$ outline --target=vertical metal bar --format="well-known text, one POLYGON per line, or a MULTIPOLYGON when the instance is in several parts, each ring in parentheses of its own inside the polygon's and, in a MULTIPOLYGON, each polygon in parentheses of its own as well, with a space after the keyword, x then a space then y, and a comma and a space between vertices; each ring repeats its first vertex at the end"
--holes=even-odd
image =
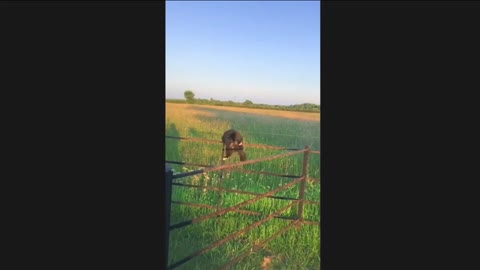
POLYGON ((305 146, 302 175, 303 179, 300 184, 299 191, 299 198, 298 213, 298 217, 297 217, 300 221, 304 221, 303 220, 304 200, 306 183, 308 175, 308 168, 309 160, 310 150, 309 146, 305 146))
POLYGON ((167 269, 168 267, 169 242, 170 230, 169 228, 170 226, 171 200, 172 194, 172 186, 173 172, 170 165, 166 164, 165 178, 164 182, 165 186, 165 195, 164 203, 165 217, 165 221, 166 221, 164 234, 165 236, 164 249, 163 247, 165 262, 164 269, 167 269))

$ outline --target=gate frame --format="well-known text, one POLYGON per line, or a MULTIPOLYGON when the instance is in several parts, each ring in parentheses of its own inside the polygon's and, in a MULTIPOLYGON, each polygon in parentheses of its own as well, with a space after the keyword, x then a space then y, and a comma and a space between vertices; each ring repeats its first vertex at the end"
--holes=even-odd
MULTIPOLYGON (((293 151, 286 153, 231 164, 215 166, 203 166, 207 168, 173 175, 171 167, 167 163, 165 178, 165 186, 167 193, 165 199, 165 205, 166 220, 167 224, 165 233, 167 241, 164 244, 164 255, 166 259, 165 269, 173 269, 188 261, 193 258, 229 241, 244 232, 249 231, 274 218, 278 214, 296 205, 298 205, 297 218, 287 226, 278 231, 273 235, 262 242, 253 246, 251 250, 256 250, 261 248, 276 237, 294 226, 298 229, 304 224, 320 224, 317 222, 305 221, 303 216, 304 208, 304 204, 314 202, 305 200, 305 189, 307 180, 313 180, 320 183, 319 179, 312 179, 308 177, 308 167, 310 153, 319 153, 319 151, 312 151, 308 145, 304 149, 293 151), (246 164, 251 164, 290 156, 304 152, 302 171, 302 176, 295 179, 289 184, 283 186, 272 191, 261 194, 255 195, 256 197, 231 207, 222 209, 220 205, 217 204, 215 212, 192 220, 178 223, 174 225, 170 225, 172 186, 174 184, 173 179, 177 179, 207 172, 220 171, 242 166, 246 164), (289 188, 300 181, 299 192, 299 197, 286 207, 279 210, 263 219, 252 224, 243 229, 215 242, 204 248, 176 262, 169 266, 168 263, 170 230, 180 228, 198 222, 212 218, 221 216, 231 211, 242 212, 252 212, 238 209, 259 200, 268 197, 282 190, 289 188)), ((248 251, 238 256, 237 256, 221 267, 221 269, 228 269, 229 266, 241 260, 248 255, 252 251, 248 251)), ((217 186, 218 193, 230 191, 217 186)), ((185 162, 171 162, 179 164, 185 162)), ((283 177, 293 177, 285 175, 283 177)))

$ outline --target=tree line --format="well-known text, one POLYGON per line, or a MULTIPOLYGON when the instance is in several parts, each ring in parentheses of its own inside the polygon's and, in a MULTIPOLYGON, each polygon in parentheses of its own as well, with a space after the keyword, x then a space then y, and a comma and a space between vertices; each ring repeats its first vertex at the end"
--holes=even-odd
POLYGON ((310 103, 306 103, 293 105, 276 105, 260 104, 256 104, 249 100, 246 100, 243 102, 226 101, 216 100, 212 98, 208 99, 201 99, 195 98, 195 94, 190 90, 186 90, 184 94, 185 99, 167 99, 166 102, 175 103, 185 103, 203 105, 225 106, 236 107, 244 107, 249 108, 268 109, 279 110, 292 111, 311 112, 320 113, 320 105, 310 103))

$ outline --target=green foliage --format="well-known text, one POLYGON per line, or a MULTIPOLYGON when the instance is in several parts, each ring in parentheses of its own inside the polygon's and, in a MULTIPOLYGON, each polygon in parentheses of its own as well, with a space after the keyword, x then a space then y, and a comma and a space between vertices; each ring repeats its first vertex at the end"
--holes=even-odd
POLYGON ((184 92, 184 96, 187 102, 190 103, 194 103, 195 99, 194 100, 195 95, 192 90, 188 90, 184 92))
POLYGON ((247 100, 242 103, 229 100, 230 101, 224 101, 216 100, 212 98, 208 99, 194 99, 194 92, 188 90, 184 93, 186 100, 174 99, 167 99, 166 102, 177 103, 193 103, 201 105, 227 106, 234 107, 254 108, 263 109, 268 109, 288 111, 294 111, 305 112, 320 113, 320 105, 309 103, 300 104, 292 105, 279 105, 257 104, 253 103, 251 100, 247 100))
POLYGON ((249 100, 244 100, 246 101, 242 104, 245 105, 253 105, 253 102, 249 100))

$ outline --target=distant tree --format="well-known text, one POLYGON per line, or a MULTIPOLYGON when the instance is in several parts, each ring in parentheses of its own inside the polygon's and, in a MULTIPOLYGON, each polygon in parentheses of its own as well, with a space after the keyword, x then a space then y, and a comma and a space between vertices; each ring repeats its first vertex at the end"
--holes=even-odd
POLYGON ((188 103, 193 103, 194 101, 195 94, 192 92, 194 91, 188 90, 184 92, 184 96, 188 103))
POLYGON ((244 100, 246 101, 242 104, 247 105, 253 105, 253 102, 249 100, 244 100))

